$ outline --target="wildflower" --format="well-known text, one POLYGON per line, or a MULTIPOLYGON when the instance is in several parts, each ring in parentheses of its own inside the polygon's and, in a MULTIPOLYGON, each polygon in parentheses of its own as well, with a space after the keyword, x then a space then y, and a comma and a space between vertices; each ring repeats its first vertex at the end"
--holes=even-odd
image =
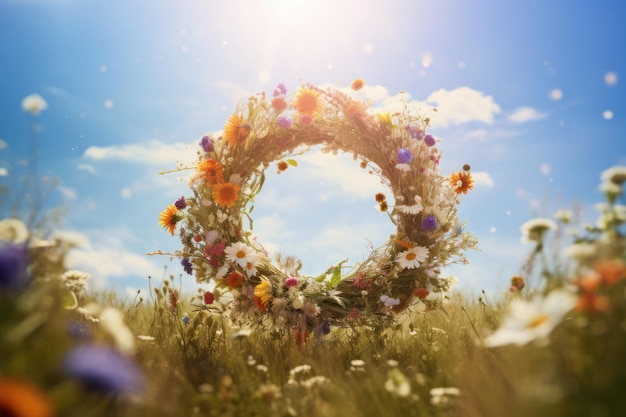
POLYGON ((213 193, 212 194, 213 198, 217 204, 228 208, 232 207, 237 199, 240 188, 240 185, 231 183, 223 183, 221 184, 216 184, 213 189, 213 193))
POLYGON ((288 288, 295 287, 298 285, 298 281, 297 277, 290 277, 285 280, 285 286, 288 288))
POLYGON ((417 288, 413 291, 413 295, 418 298, 420 299, 424 299, 431 293, 425 288, 419 287, 421 288, 417 288))
POLYGON ((91 277, 90 274, 82 271, 74 270, 66 270, 61 277, 61 281, 62 281, 66 288, 76 293, 79 293, 85 289, 88 281, 91 277))
POLYGON ((411 385, 409 380, 399 369, 396 368, 389 370, 387 379, 384 384, 385 389, 389 392, 399 397, 406 397, 410 395, 411 391, 411 385))
POLYGON ((30 280, 28 273, 29 258, 28 253, 28 249, 23 245, 10 245, 0 244, 0 290, 17 291, 24 289, 28 284, 30 280))
POLYGON ((273 97, 276 97, 281 95, 285 95, 287 92, 287 90, 284 84, 283 83, 279 83, 276 87, 273 92, 273 97))
POLYGON ((287 107, 287 103, 283 97, 276 97, 272 99, 271 104, 272 108, 278 113, 285 109, 287 107))
POLYGON ((253 301, 255 305, 259 311, 264 311, 266 310, 266 306, 262 301, 260 297, 256 296, 254 296, 253 299, 253 301))
POLYGON ((185 272, 190 275, 193 275, 193 266, 191 262, 188 258, 183 258, 181 261, 181 265, 182 265, 185 272))
POLYGON ((282 117, 278 117, 277 122, 278 125, 283 128, 288 129, 290 128, 292 123, 292 119, 290 117, 286 116, 280 116, 282 117))
POLYGON ((176 200, 174 204, 175 206, 178 210, 182 210, 186 208, 186 203, 185 198, 186 197, 182 196, 180 198, 176 200))
POLYGON ((553 216, 556 220, 561 222, 565 224, 569 224, 571 221, 573 214, 571 210, 561 209, 562 210, 557 210, 553 215, 553 216))
POLYGON ((242 118, 238 114, 234 114, 229 117, 224 128, 224 138, 231 146, 235 146, 239 145, 244 144, 250 132, 250 125, 244 124, 242 118))
POLYGON ((48 108, 47 103, 40 95, 36 94, 32 94, 22 99, 22 106, 23 110, 27 111, 33 115, 37 115, 44 110, 48 108))
POLYGON ((525 281, 523 277, 519 276, 513 276, 510 281, 511 283, 509 290, 512 292, 517 292, 522 290, 525 286, 525 281))
POLYGON ((576 308, 577 310, 590 312, 595 313, 606 311, 609 307, 609 301, 607 297, 603 295, 600 295, 593 291, 584 291, 580 294, 576 308))
POLYGON ((402 268, 407 268, 411 269, 419 267, 427 258, 429 254, 429 249, 425 247, 421 246, 417 246, 402 252, 396 256, 395 261, 402 268))
POLYGON ((392 118, 391 113, 387 112, 380 112, 376 114, 381 125, 387 126, 391 126, 392 124, 392 118))
POLYGON ((280 175, 281 172, 283 172, 288 169, 289 165, 286 161, 279 161, 277 165, 277 171, 280 175))
POLYGON ((294 106, 297 111, 303 115, 309 115, 311 116, 318 112, 319 108, 319 92, 314 89, 307 87, 301 87, 297 94, 295 99, 294 106))
POLYGON ((269 301, 272 297, 272 284, 267 279, 263 277, 260 282, 254 289, 254 296, 259 298, 264 307, 269 301))
POLYGON ((397 152, 397 163, 400 164, 407 164, 413 161, 413 156, 411 153, 409 148, 400 148, 397 152))
POLYGON ((422 210, 423 209, 421 201, 421 196, 417 195, 415 195, 414 200, 415 200, 415 204, 409 206, 405 205, 396 205, 395 208, 399 210, 401 213, 406 214, 419 214, 422 210))
POLYGON ((359 272, 356 276, 354 280, 354 286, 361 289, 367 289, 371 283, 370 279, 365 278, 365 274, 363 272, 359 272))
POLYGON ((11 218, 7 218, 0 221, 0 242, 3 242, 15 244, 20 244, 24 243, 28 240, 29 236, 29 232, 25 224, 20 220, 11 218))
POLYGON ((353 81, 351 84, 351 88, 355 91, 362 89, 365 83, 363 79, 359 78, 358 78, 354 80, 353 81))
POLYGON ((101 312, 99 320, 100 326, 112 337, 121 352, 131 354, 135 351, 135 339, 134 335, 124 322, 124 318, 121 312, 117 309, 113 307, 107 307, 101 312))
POLYGON ((566 290, 554 290, 545 297, 537 296, 529 301, 518 299, 511 301, 510 312, 497 331, 485 339, 486 346, 493 347, 511 344, 524 345, 536 339, 541 339, 547 337, 569 311, 573 309, 577 302, 576 297, 566 290))
POLYGON ((296 297, 295 297, 292 302, 292 307, 295 309, 302 309, 304 305, 304 297, 300 295, 296 297))
POLYGON ((432 215, 427 215, 424 219, 421 226, 422 230, 427 231, 431 231, 437 229, 438 225, 438 223, 436 217, 432 215))
POLYGON ((430 147, 434 145, 436 143, 436 139, 431 135, 426 135, 424 138, 424 142, 430 147))
POLYGON ((213 304, 215 299, 215 294, 210 291, 206 291, 203 296, 203 300, 204 304, 209 305, 213 304))
POLYGON ((605 170, 601 175, 601 179, 606 182, 611 182, 620 185, 626 181, 626 166, 615 166, 605 170))
POLYGON ((378 207, 381 212, 386 212, 388 209, 388 203, 385 201, 383 201, 379 203, 378 207))
POLYGON ((162 227, 170 232, 171 235, 173 235, 176 228, 176 224, 183 218, 178 212, 178 210, 174 204, 169 204, 160 214, 160 218, 159 222, 162 227))
POLYGON ((380 296, 380 300, 384 305, 389 307, 392 306, 396 306, 400 304, 400 300, 397 298, 393 298, 383 294, 383 295, 380 296))
POLYGON ((239 272, 235 271, 232 271, 226 278, 226 283, 229 287, 233 288, 237 288, 241 286, 242 282, 242 276, 239 272))
POLYGON ((184 315, 181 319, 181 320, 185 325, 189 324, 190 320, 189 316, 188 315, 184 315))
POLYGON ((570 245, 564 249, 564 254, 580 263, 584 263, 588 261, 593 258, 596 254, 597 248, 593 243, 581 242, 570 245))
POLYGON ((320 312, 320 308, 317 304, 309 302, 305 302, 302 307, 302 310, 307 317, 313 317, 317 316, 320 312))
POLYGON ((431 400, 431 404, 439 406, 447 405, 451 402, 451 397, 458 397, 460 394, 460 390, 455 387, 438 387, 430 389, 431 400))
POLYGON ((235 262, 239 267, 245 268, 248 262, 256 263, 257 255, 253 248, 241 242, 236 242, 231 245, 225 248, 224 252, 228 261, 235 262))
POLYGON ((94 345, 81 345, 68 352, 63 361, 63 368, 66 374, 81 381, 84 385, 94 390, 110 393, 137 393, 143 389, 144 381, 142 372, 136 363, 116 350, 109 347, 94 345))
POLYGON ((379 203, 380 203, 386 200, 386 198, 385 194, 379 192, 375 194, 375 200, 379 203))
POLYGON ((248 262, 245 267, 245 271, 248 277, 255 277, 258 271, 256 267, 258 258, 254 261, 256 262, 248 262))
POLYGON ((313 120, 311 115, 307 114, 302 114, 300 118, 301 122, 306 125, 310 124, 312 121, 313 120))
POLYGON ((424 133, 422 129, 420 129, 418 125, 414 123, 411 123, 405 127, 405 130, 409 132, 409 136, 414 139, 418 140, 422 137, 424 133))
POLYGON ((615 259, 610 260, 603 260, 596 263, 593 268, 597 274, 599 274, 605 284, 610 285, 614 285, 618 283, 622 279, 626 278, 626 265, 623 260, 615 259))
POLYGON ((550 219, 546 218, 536 218, 530 220, 523 224, 520 228, 522 235, 522 242, 525 243, 535 242, 538 243, 542 243, 544 235, 547 231, 552 229, 556 229, 556 223, 550 219))
POLYGON ((50 417, 54 414, 53 409, 53 405, 50 399, 34 386, 25 382, 9 379, 4 380, 0 379, 0 411, 3 416, 16 417, 50 417))
POLYGON ((211 186, 217 184, 223 183, 223 167, 220 162, 212 158, 210 158, 200 162, 197 168, 197 170, 200 174, 206 181, 207 186, 211 186))
POLYGON ((209 136, 206 135, 201 138, 199 145, 203 148, 204 152, 209 152, 213 151, 214 148, 213 141, 209 136))
POLYGON ((467 195, 467 191, 473 189, 473 185, 474 181, 469 171, 460 171, 458 172, 450 174, 449 179, 450 184, 454 190, 458 194, 462 193, 467 195))

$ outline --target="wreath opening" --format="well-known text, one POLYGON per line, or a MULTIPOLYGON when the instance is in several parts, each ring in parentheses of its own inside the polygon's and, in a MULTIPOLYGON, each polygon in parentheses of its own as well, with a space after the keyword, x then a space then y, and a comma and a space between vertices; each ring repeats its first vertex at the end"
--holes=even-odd
POLYGON ((219 136, 206 135, 199 142, 197 163, 179 170, 190 170, 189 194, 178 199, 160 213, 160 223, 171 235, 178 235, 183 248, 167 255, 179 257, 184 269, 200 283, 214 283, 214 290, 205 294, 203 308, 217 311, 239 325, 257 323, 265 319, 294 328, 300 336, 313 332, 324 334, 330 325, 340 326, 359 320, 400 312, 413 305, 420 311, 437 307, 453 283, 451 278, 442 276, 443 268, 454 262, 465 262, 464 251, 476 248, 476 241, 457 217, 458 198, 474 186, 469 166, 447 176, 441 174, 439 140, 426 133, 430 120, 404 101, 398 112, 377 112, 353 93, 363 87, 363 80, 356 80, 350 89, 303 84, 292 97, 280 83, 270 97, 260 93, 239 104, 219 136), (321 147, 323 152, 352 154, 358 164, 380 178, 382 191, 372 196, 381 211, 387 213, 397 230, 383 246, 372 250, 367 259, 347 269, 347 259, 316 276, 302 276, 297 260, 273 260, 260 243, 252 238, 254 201, 264 186, 266 170, 274 165, 279 172, 297 164, 297 157, 312 147, 321 147))

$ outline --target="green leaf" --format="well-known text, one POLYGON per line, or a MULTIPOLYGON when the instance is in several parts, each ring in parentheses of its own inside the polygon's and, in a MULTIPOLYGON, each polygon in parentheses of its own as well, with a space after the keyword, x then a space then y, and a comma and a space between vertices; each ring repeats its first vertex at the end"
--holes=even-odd
POLYGON ((295 167, 299 166, 298 165, 297 161, 293 159, 287 159, 287 163, 292 166, 295 167))
POLYGON ((333 288, 339 284, 341 280, 341 275, 342 265, 349 259, 345 259, 339 263, 333 270, 333 272, 329 283, 328 284, 328 288, 333 288))

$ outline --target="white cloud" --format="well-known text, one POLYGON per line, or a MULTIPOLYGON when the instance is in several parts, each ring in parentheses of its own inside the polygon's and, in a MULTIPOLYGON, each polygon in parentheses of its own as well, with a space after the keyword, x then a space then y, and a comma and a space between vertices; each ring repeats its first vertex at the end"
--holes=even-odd
POLYGON ((57 188, 66 199, 74 200, 77 199, 78 195, 76 191, 76 190, 63 186, 58 186, 57 188))
POLYGON ((510 122, 517 123, 522 123, 535 120, 540 120, 546 118, 547 114, 540 112, 534 108, 526 106, 515 109, 512 113, 507 116, 507 118, 510 122))
POLYGON ((76 243, 77 247, 69 252, 66 261, 68 268, 81 270, 90 273, 97 288, 105 287, 112 278, 143 278, 161 276, 163 272, 163 267, 157 265, 157 259, 151 258, 144 254, 137 254, 128 249, 127 241, 135 239, 126 229, 108 229, 106 230, 92 230, 83 232, 73 231, 62 231, 56 235, 76 243))
POLYGON ((8 170, 7 168, 1 167, 0 168, 0 177, 8 176, 9 171, 8 170))
POLYGON ((480 186, 493 187, 494 183, 493 178, 486 172, 472 172, 472 177, 474 181, 475 186, 480 186))
POLYGON ((90 173, 95 174, 96 172, 95 168, 91 165, 87 164, 79 164, 78 167, 79 170, 90 172, 90 173))
POLYGON ((488 124, 493 123, 494 116, 501 112, 499 105, 495 103, 493 97, 484 95, 484 93, 467 87, 462 87, 452 90, 441 89, 431 94, 426 100, 427 103, 432 103, 436 105, 438 110, 437 114, 431 118, 433 127, 443 127, 476 121, 488 124))
POLYGON ((124 187, 120 192, 120 197, 123 199, 130 199, 132 196, 133 192, 131 188, 127 187, 124 187))
POLYGON ((146 142, 122 145, 115 145, 107 147, 92 146, 86 149, 83 157, 94 160, 105 160, 109 159, 131 161, 138 164, 169 165, 180 162, 186 165, 192 163, 196 158, 196 153, 191 149, 189 144, 180 143, 166 144, 156 140, 146 142))

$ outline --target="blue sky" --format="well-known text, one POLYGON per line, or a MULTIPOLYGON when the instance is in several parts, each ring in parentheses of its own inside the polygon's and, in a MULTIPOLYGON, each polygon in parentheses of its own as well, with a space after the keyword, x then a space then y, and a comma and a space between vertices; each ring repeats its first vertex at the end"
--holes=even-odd
MULTIPOLYGON (((549 1, 506 2, 491 0, 462 1, 270 0, 217 2, 208 0, 159 1, 0 0, 0 85, 0 183, 17 191, 18 178, 24 174, 30 135, 36 135, 39 147, 39 174, 61 181, 45 204, 69 208, 59 231, 81 243, 68 259, 71 267, 92 272, 95 285, 127 291, 147 287, 147 275, 161 279, 164 265, 177 276, 182 269, 166 257, 146 257, 147 251, 177 249, 178 242, 158 226, 158 212, 188 190, 178 174, 159 175, 160 171, 176 168, 176 161, 193 161, 200 136, 220 130, 239 101, 258 91, 271 92, 280 81, 293 93, 301 83, 349 85, 357 76, 365 80, 370 92, 383 100, 404 91, 419 104, 438 107, 430 133, 443 139, 442 171, 448 173, 469 162, 477 176, 477 187, 463 199, 459 213, 479 240, 482 251, 469 254, 470 264, 452 270, 469 290, 506 288, 509 277, 517 272, 529 248, 520 242, 519 226, 530 218, 579 204, 586 219, 595 219, 594 204, 603 198, 597 188, 602 170, 614 165, 626 165, 626 26, 626 2, 602 0, 595 2, 549 1), (34 93, 42 95, 49 107, 35 117, 21 109, 22 98, 34 93)), ((381 188, 346 157, 329 157, 314 151, 299 158, 299 166, 278 176, 270 175, 254 211, 254 234, 266 248, 301 257, 305 273, 316 274, 347 257, 355 263, 367 255, 369 242, 379 247, 395 229, 374 207, 373 194, 381 188)), ((189 276, 183 284, 191 290, 196 286, 189 276)))

